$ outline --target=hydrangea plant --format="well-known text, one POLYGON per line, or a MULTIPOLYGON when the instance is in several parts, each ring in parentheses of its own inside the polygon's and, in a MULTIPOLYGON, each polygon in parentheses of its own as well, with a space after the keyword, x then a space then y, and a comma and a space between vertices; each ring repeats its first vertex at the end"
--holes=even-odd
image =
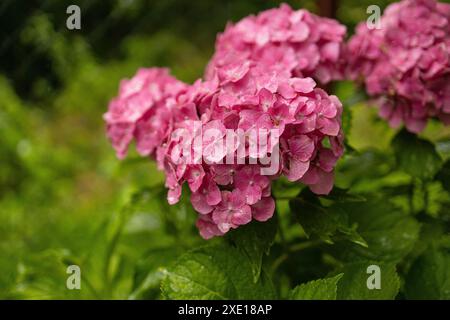
MULTIPOLYGON (((447 242, 430 240, 429 233, 445 234, 441 222, 429 221, 431 214, 429 189, 442 187, 448 191, 449 162, 443 165, 441 156, 431 142, 414 134, 421 132, 430 118, 437 118, 448 124, 450 120, 449 28, 450 6, 431 0, 405 0, 388 6, 381 20, 381 29, 373 29, 363 22, 358 25, 355 35, 345 42, 346 28, 335 20, 317 16, 304 9, 294 10, 286 5, 249 16, 227 27, 217 38, 215 50, 202 78, 191 84, 180 82, 164 68, 142 68, 130 79, 121 81, 118 97, 112 99, 105 115, 108 136, 119 158, 125 157, 130 143, 134 142, 139 155, 151 158, 164 173, 168 205, 179 206, 196 217, 196 225, 203 240, 223 235, 225 240, 195 249, 179 257, 175 266, 165 269, 161 290, 165 298, 186 299, 257 299, 281 296, 298 299, 394 299, 400 291, 408 297, 421 297, 418 287, 431 292, 431 296, 448 298, 448 285, 434 279, 419 285, 413 278, 434 262, 438 267, 440 276, 448 274, 449 259, 443 250, 447 242), (392 158, 373 150, 360 153, 346 143, 344 132, 348 134, 352 111, 333 93, 332 82, 346 79, 362 85, 368 96, 375 99, 382 117, 395 127, 404 122, 406 128, 395 135, 391 144, 392 158), (306 256, 309 263, 334 271, 325 278, 303 284, 288 292, 276 292, 271 281, 285 281, 277 272, 292 253, 320 246, 321 260, 314 254, 306 256), (282 225, 290 224, 294 218, 300 222, 303 235, 311 240, 293 244, 286 241, 282 225), (383 270, 382 290, 373 291, 366 280, 368 269, 383 270), (263 264, 263 257, 273 245, 279 230, 280 244, 274 248, 283 254, 270 261, 269 271, 263 264), (339 185, 357 189, 355 194, 339 185), (366 180, 379 179, 369 187, 366 180), (184 207, 186 198, 193 213, 184 207), (343 177, 335 176, 336 171, 345 173, 343 177), (328 252, 333 243, 333 256, 328 252), (285 213, 276 215, 276 208, 285 213), (400 282, 399 270, 404 273, 400 282)), ((294 274, 302 273, 305 261, 296 261, 293 255, 294 274)))
POLYGON ((342 105, 337 97, 316 86, 316 82, 306 74, 314 76, 324 83, 338 75, 333 63, 338 61, 345 28, 333 20, 318 17, 304 10, 294 11, 284 4, 278 9, 269 10, 257 16, 244 19, 234 27, 228 27, 226 32, 218 38, 217 51, 209 64, 205 81, 200 79, 192 85, 184 84, 168 74, 167 70, 158 68, 142 69, 131 79, 122 81, 118 97, 112 100, 104 117, 108 125, 108 134, 119 157, 123 157, 130 142, 135 139, 137 151, 144 156, 152 155, 165 173, 169 204, 179 202, 183 183, 187 182, 190 188, 192 205, 199 214, 197 225, 202 236, 207 239, 227 232, 252 220, 265 221, 272 217, 276 206, 270 192, 272 181, 284 175, 289 181, 305 183, 315 194, 328 194, 333 186, 335 164, 343 153, 343 132, 341 128, 342 105), (272 163, 258 164, 255 160, 267 156, 272 163), (243 46, 241 40, 250 44, 240 52, 234 48, 243 46), (296 57, 310 53, 304 64, 296 57), (273 63, 274 51, 283 57, 273 63), (304 35, 299 39, 297 30, 304 30, 304 35), (218 133, 213 137, 206 136, 213 130, 218 133), (248 142, 256 138, 255 149, 248 142), (219 143, 221 151, 212 154, 219 143), (314 59, 320 51, 322 58, 314 59), (224 143, 231 138, 232 143, 224 143))

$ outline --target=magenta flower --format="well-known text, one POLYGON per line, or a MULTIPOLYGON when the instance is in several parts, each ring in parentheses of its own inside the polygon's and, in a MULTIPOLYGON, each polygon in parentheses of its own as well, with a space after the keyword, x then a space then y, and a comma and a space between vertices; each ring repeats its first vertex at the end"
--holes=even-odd
POLYGON ((334 171, 327 172, 322 169, 318 166, 312 165, 302 178, 301 177, 300 181, 308 185, 311 191, 317 194, 326 195, 332 190, 334 178, 334 171))
POLYGON ((216 165, 212 166, 212 169, 214 180, 217 184, 225 186, 234 183, 234 177, 236 173, 236 172, 240 166, 229 164, 218 164, 220 165, 216 165))
POLYGON ((222 200, 212 213, 212 218, 221 232, 225 233, 232 229, 237 228, 238 226, 246 224, 250 222, 252 218, 251 210, 250 206, 246 202, 245 196, 238 190, 236 189, 231 192, 229 191, 222 191, 222 200))
POLYGON ((107 126, 108 135, 119 158, 125 157, 129 145, 133 138, 136 139, 137 147, 138 152, 143 156, 152 155, 156 149, 168 135, 171 121, 171 99, 175 97, 186 89, 187 85, 170 76, 167 69, 159 68, 152 68, 148 69, 139 69, 135 76, 129 80, 122 80, 119 91, 119 96, 113 99, 109 105, 108 111, 104 116, 107 126))
POLYGON ((450 48, 450 5, 430 0, 405 0, 388 6, 381 19, 381 29, 368 29, 366 23, 360 23, 357 28, 356 33, 350 40, 347 47, 348 66, 348 75, 351 79, 363 81, 370 96, 374 98, 381 117, 387 119, 392 127, 399 127, 403 122, 408 130, 415 133, 421 132, 426 125, 429 118, 438 118, 445 124, 450 124, 450 60, 449 56, 450 48))
POLYGON ((287 178, 291 181, 297 181, 308 171, 311 159, 315 150, 315 144, 313 140, 306 135, 298 135, 292 137, 288 139, 288 149, 290 154, 289 161, 289 168, 287 174, 287 178))
POLYGON ((196 192, 200 187, 202 184, 204 176, 205 178, 205 173, 203 167, 200 165, 191 165, 186 167, 184 171, 183 178, 185 179, 189 186, 192 192, 196 192))
POLYGON ((220 231, 217 224, 213 222, 211 216, 209 215, 200 215, 198 219, 197 220, 196 225, 199 230, 201 236, 205 239, 209 239, 216 236, 221 236, 225 233, 221 231, 220 231))
POLYGON ((309 169, 300 180, 302 182, 308 185, 312 192, 319 194, 328 194, 332 190, 334 178, 334 174, 333 170, 339 157, 338 157, 333 150, 321 147, 317 151, 317 155, 311 165, 309 169))
POLYGON ((235 176, 235 185, 237 189, 245 197, 247 204, 252 205, 261 200, 263 192, 269 186, 270 182, 269 177, 260 175, 260 166, 255 166, 250 165, 244 167, 238 171, 235 176))
POLYGON ((275 202, 273 198, 269 196, 268 197, 264 197, 256 203, 255 204, 251 206, 252 211, 252 215, 255 220, 263 222, 266 221, 272 217, 274 213, 275 209, 275 202))
POLYGON ((191 202, 195 210, 201 214, 207 214, 213 211, 215 207, 221 200, 221 195, 220 190, 216 183, 215 183, 210 176, 206 176, 203 180, 203 183, 199 190, 191 194, 191 202))
POLYGON ((234 75, 229 78, 238 81, 245 73, 248 65, 236 64, 236 59, 252 61, 262 65, 270 66, 279 73, 286 72, 289 76, 306 77, 311 77, 323 84, 342 78, 342 55, 343 39, 346 33, 346 28, 334 20, 317 16, 303 9, 294 11, 287 4, 283 4, 278 8, 264 11, 255 16, 249 16, 234 24, 229 24, 224 33, 219 35, 216 42, 216 51, 207 69, 206 78, 211 79, 215 73, 218 66, 219 76, 225 72, 234 75))
POLYGON ((168 192, 167 199, 169 204, 174 204, 178 202, 181 195, 181 186, 174 167, 169 161, 164 161, 164 167, 166 178, 165 185, 167 189, 168 187, 168 192))

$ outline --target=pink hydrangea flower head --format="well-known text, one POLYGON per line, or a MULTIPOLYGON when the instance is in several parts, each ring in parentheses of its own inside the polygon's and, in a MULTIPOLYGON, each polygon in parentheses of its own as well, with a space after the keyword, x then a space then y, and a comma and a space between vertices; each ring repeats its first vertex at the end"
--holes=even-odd
POLYGON ((322 84, 342 78, 342 58, 343 40, 346 33, 346 28, 335 20, 317 16, 304 9, 295 11, 285 3, 278 8, 264 11, 255 16, 249 16, 234 24, 228 24, 226 30, 218 36, 216 43, 216 51, 208 67, 206 74, 207 79, 211 78, 216 72, 216 67, 220 67, 220 72, 224 71, 223 66, 231 64, 236 76, 245 71, 248 66, 240 66, 235 63, 234 56, 268 66, 278 71, 287 73, 291 76, 304 77, 311 77, 322 84))
POLYGON ((403 123, 409 131, 416 133, 421 132, 426 125, 429 118, 439 118, 446 124, 450 124, 450 4, 439 3, 434 0, 403 0, 403 1, 389 5, 381 18, 381 29, 369 29, 365 22, 358 25, 356 33, 350 40, 347 47, 348 69, 349 78, 363 82, 369 95, 374 98, 379 109, 380 116, 386 119, 392 127, 397 127, 403 123))
MULTIPOLYGON (((171 164, 165 167, 170 200, 177 201, 180 195, 176 192, 185 181, 191 190, 191 201, 194 208, 199 214, 197 225, 202 236, 206 238, 224 234, 252 220, 265 221, 274 215, 275 203, 271 195, 271 181, 282 175, 287 176, 289 180, 306 184, 316 194, 327 194, 332 189, 334 177, 333 169, 343 151, 341 123, 342 106, 337 98, 316 87, 316 82, 311 78, 293 77, 284 71, 280 72, 262 64, 235 56, 235 63, 216 68, 217 73, 213 79, 197 82, 178 97, 177 101, 185 106, 187 101, 196 111, 183 112, 184 116, 173 124, 173 131, 162 150, 162 161, 171 164), (277 154, 279 160, 271 174, 263 174, 262 169, 267 166, 256 159, 277 154), (224 145, 231 129, 232 146, 224 145), (225 162, 231 154, 232 163, 225 162), (197 150, 201 156, 192 157, 197 150), (196 144, 195 139, 201 137, 201 142, 196 144), (252 149, 252 144, 258 144, 257 149, 252 149), (191 157, 180 157, 187 152, 191 157), (276 140, 271 140, 272 134, 276 134, 276 140), (324 147, 327 138, 330 146, 324 147), (257 162, 250 163, 250 158, 257 162)), ((181 107, 173 107, 175 119, 180 113, 181 107)))

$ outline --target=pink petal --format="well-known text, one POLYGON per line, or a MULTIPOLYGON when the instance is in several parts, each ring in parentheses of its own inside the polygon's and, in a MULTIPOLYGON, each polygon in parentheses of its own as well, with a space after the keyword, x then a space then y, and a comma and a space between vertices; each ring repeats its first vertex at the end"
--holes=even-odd
POLYGON ((295 158, 291 158, 289 162, 289 171, 287 175, 288 180, 291 181, 296 181, 302 178, 309 168, 310 164, 310 162, 309 161, 303 162, 295 158))
POLYGON ((315 184, 309 185, 310 190, 316 194, 323 195, 329 194, 333 187, 334 179, 334 172, 327 172, 320 170, 319 171, 319 181, 315 184))
POLYGON ((321 132, 327 135, 334 136, 338 135, 340 129, 340 125, 338 121, 334 119, 329 119, 323 117, 318 119, 318 127, 321 132))
POLYGON ((309 78, 291 78, 289 81, 293 88, 296 92, 307 93, 312 92, 316 85, 316 83, 313 79, 308 77, 309 78))
POLYGON ((272 197, 265 197, 267 198, 263 198, 259 201, 256 204, 252 205, 252 215, 255 220, 263 222, 266 221, 272 217, 274 213, 275 209, 275 202, 272 197))
POLYGON ((246 205, 245 205, 238 210, 234 211, 231 218, 231 223, 237 226, 246 224, 250 222, 252 217, 251 210, 250 206, 246 205))

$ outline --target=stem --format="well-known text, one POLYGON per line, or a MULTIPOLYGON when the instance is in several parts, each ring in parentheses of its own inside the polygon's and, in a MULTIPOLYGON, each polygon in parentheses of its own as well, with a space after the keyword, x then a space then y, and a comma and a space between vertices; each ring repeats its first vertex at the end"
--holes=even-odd
POLYGON ((281 242, 284 249, 285 248, 286 250, 287 246, 286 237, 285 237, 283 229, 281 226, 281 224, 279 221, 278 226, 278 230, 280 237, 281 242))
POLYGON ((118 218, 119 222, 117 228, 114 232, 112 237, 106 249, 105 263, 103 268, 104 278, 104 287, 105 293, 111 292, 110 271, 111 261, 117 247, 123 231, 126 218, 125 217, 128 213, 129 205, 126 205, 118 214, 118 218))
MULTIPOLYGON (((286 250, 287 248, 287 243, 283 228, 282 229, 281 222, 282 220, 279 212, 276 205, 275 206, 275 210, 274 214, 277 215, 278 219, 278 222, 277 227, 283 249, 286 250)), ((276 198, 273 195, 275 203, 280 198, 276 198)))
POLYGON ((317 3, 319 8, 319 12, 321 16, 332 18, 335 18, 338 8, 338 0, 318 0, 317 3))

